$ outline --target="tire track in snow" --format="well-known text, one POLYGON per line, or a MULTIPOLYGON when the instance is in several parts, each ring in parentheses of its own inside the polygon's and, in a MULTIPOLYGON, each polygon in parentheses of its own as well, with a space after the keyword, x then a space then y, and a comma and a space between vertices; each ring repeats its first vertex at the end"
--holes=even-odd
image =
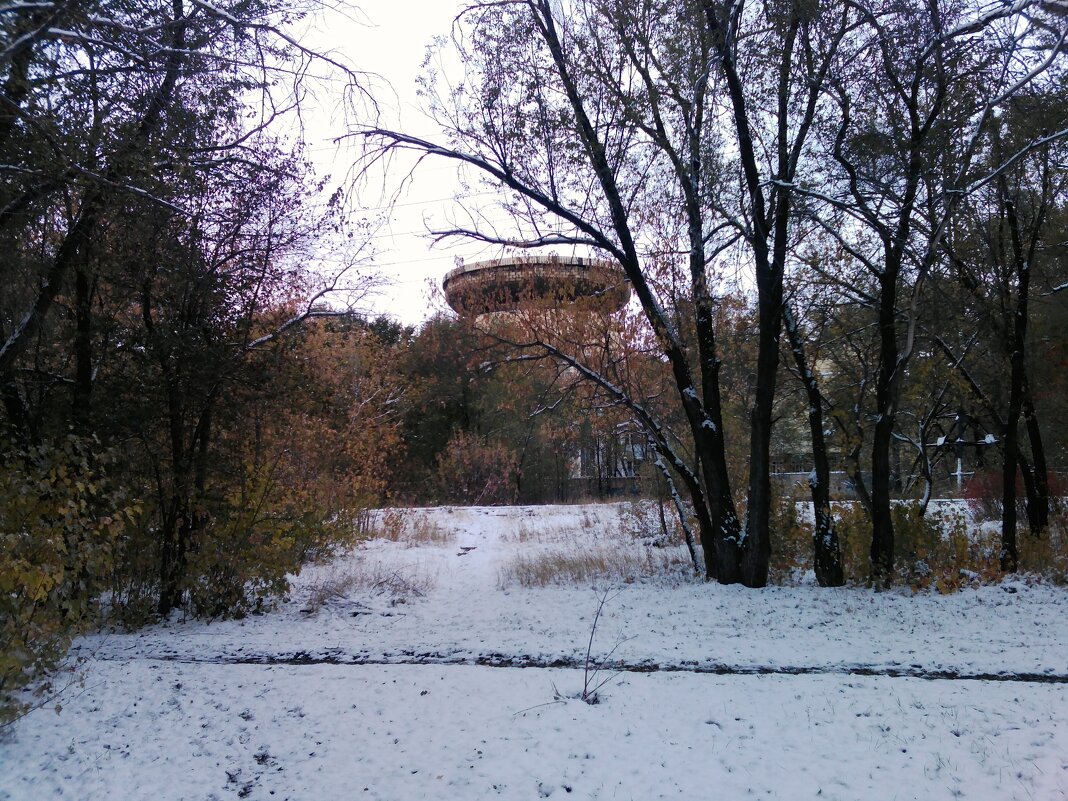
MULTIPOLYGON (((152 661, 187 664, 289 666, 324 665, 355 666, 424 665, 536 669, 585 669, 585 660, 579 657, 558 657, 554 658, 484 654, 475 656, 453 655, 425 652, 405 652, 394 655, 373 656, 330 651, 270 654, 266 653, 208 656, 201 657, 175 654, 158 654, 142 656, 96 655, 96 660, 121 662, 152 661)), ((590 662, 590 669, 619 673, 683 673, 731 676, 771 675, 776 676, 848 676, 919 679, 933 681, 983 681, 1034 684, 1068 684, 1068 674, 1025 672, 971 672, 946 669, 928 669, 921 666, 835 665, 735 665, 724 663, 706 663, 590 662)))

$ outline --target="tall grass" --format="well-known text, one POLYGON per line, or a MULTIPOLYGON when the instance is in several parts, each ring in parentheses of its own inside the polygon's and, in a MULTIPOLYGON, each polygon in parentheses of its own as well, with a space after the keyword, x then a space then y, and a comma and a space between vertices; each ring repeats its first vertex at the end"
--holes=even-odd
POLYGON ((455 533, 447 530, 426 515, 426 511, 398 508, 380 510, 371 514, 365 526, 362 536, 366 539, 379 539, 402 543, 409 547, 450 545, 456 538, 455 533))
POLYGON ((576 546, 566 549, 553 549, 535 553, 519 553, 500 570, 499 585, 504 588, 514 585, 525 587, 540 587, 550 585, 593 585, 603 583, 632 583, 642 581, 677 584, 692 579, 693 573, 687 554, 681 549, 612 548, 603 546, 589 547, 576 546))

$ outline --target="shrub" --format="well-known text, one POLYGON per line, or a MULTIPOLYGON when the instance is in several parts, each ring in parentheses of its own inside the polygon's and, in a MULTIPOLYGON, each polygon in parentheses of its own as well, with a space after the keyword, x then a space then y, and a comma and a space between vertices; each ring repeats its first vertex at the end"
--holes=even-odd
POLYGON ((1049 528, 1041 537, 1034 537, 1027 533, 1017 538, 1020 572, 1030 574, 1060 585, 1068 584, 1068 515, 1062 510, 1058 510, 1052 518, 1049 528))
POLYGON ((73 637, 94 619, 97 600, 113 568, 119 536, 136 517, 139 509, 108 481, 105 457, 94 455, 95 442, 71 436, 55 443, 24 448, 6 447, 0 454, 0 717, 9 718, 20 711, 19 691, 51 670, 64 655, 73 637))
POLYGON ((131 630, 136 629, 154 619, 158 603, 160 547, 158 539, 154 534, 154 515, 151 503, 145 502, 135 525, 127 526, 116 554, 115 562, 107 590, 109 602, 106 611, 107 620, 131 630))
POLYGON ((303 563, 310 558, 325 558, 341 545, 353 543, 353 529, 346 517, 328 516, 328 510, 298 487, 282 486, 275 482, 271 471, 249 466, 240 486, 229 493, 222 504, 214 509, 208 526, 198 535, 188 565, 188 605, 196 616, 241 616, 260 609, 273 598, 281 597, 289 588, 288 575, 299 573, 303 563))
MULTIPOLYGON (((290 574, 297 574, 306 562, 328 558, 338 548, 352 544, 357 537, 358 514, 330 509, 325 500, 302 483, 290 480, 274 466, 249 462, 228 486, 212 488, 194 506, 200 524, 191 535, 181 582, 182 609, 193 615, 211 618, 240 617, 259 610, 288 591, 290 574)), ((152 620, 157 612, 160 582, 160 527, 162 514, 153 501, 147 501, 139 525, 127 530, 110 589, 110 618, 132 629, 152 620)))
MULTIPOLYGON (((975 521, 998 520, 1002 517, 1003 503, 1003 478, 1000 471, 987 470, 977 472, 968 478, 964 490, 964 498, 967 500, 975 521)), ((1017 494, 1019 510, 1022 514, 1025 498, 1022 480, 1018 478, 1017 487, 1017 494)))
POLYGON ((813 566, 813 525, 802 519, 798 502, 791 497, 775 500, 772 506, 770 524, 771 546, 770 577, 773 583, 788 583, 813 566))
POLYGON ((510 503, 514 497, 516 472, 517 468, 515 456, 505 445, 487 442, 484 438, 461 431, 452 438, 438 458, 437 481, 439 495, 445 503, 472 505, 488 505, 510 503))
MULTIPOLYGON (((976 520, 1000 520, 1002 516, 1003 478, 1000 471, 979 471, 969 478, 964 491, 964 495, 976 520)), ((1062 477, 1056 472, 1048 474, 1048 479, 1051 507, 1051 512, 1058 514, 1063 512, 1064 497, 1068 490, 1062 477)), ((1018 473, 1016 493, 1019 517, 1023 518, 1026 513, 1026 494, 1022 475, 1018 473)))
MULTIPOLYGON (((997 537, 991 530, 968 525, 965 514, 932 507, 923 515, 919 504, 902 502, 894 505, 892 512, 895 538, 895 581, 916 590, 932 588, 944 593, 953 592, 973 583, 996 581, 1002 576, 999 571, 997 537)), ((871 521, 859 502, 839 506, 838 529, 847 583, 869 584, 870 564, 871 521)))
POLYGON ((998 559, 999 550, 996 538, 988 528, 968 526, 965 514, 949 510, 929 509, 926 515, 921 515, 919 503, 903 503, 893 508, 897 572, 899 581, 917 590, 932 587, 942 593, 953 592, 975 582, 990 582, 1001 577, 998 559))
POLYGON ((870 550, 872 529, 870 519, 863 506, 857 502, 835 504, 837 528, 842 556, 844 576, 848 584, 862 584, 868 581, 870 570, 870 550))

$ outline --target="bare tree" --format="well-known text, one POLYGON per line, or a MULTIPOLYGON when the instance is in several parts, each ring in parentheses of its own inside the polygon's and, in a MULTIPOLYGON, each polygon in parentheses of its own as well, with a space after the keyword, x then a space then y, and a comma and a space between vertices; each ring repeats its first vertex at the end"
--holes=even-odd
MULTIPOLYGON (((1002 568, 1007 571, 1016 570, 1016 474, 1022 472, 1027 495, 1027 514, 1030 531, 1037 537, 1049 523, 1049 482, 1043 436, 1031 393, 1028 340, 1032 280, 1054 280, 1056 271, 1042 252, 1049 240, 1049 217, 1055 206, 1064 203, 1065 183, 1058 165, 1064 148, 1051 143, 1032 149, 975 196, 962 209, 944 245, 953 275, 974 303, 976 318, 982 322, 973 335, 973 341, 984 343, 982 352, 1008 365, 1007 398, 1003 398, 1000 410, 982 390, 972 372, 967 374, 973 392, 987 405, 992 422, 1001 435, 1003 455, 1002 540, 1002 568), (1021 419, 1025 422, 1031 460, 1027 460, 1018 430, 1021 419)), ((1036 110, 1042 109, 1043 127, 1051 119, 1068 119, 1060 93, 1055 96, 1019 96, 991 133, 993 161, 1004 161, 1007 151, 1019 152, 1035 137, 1036 110)), ((961 352, 959 366, 963 370, 968 354, 961 352)))
POLYGON ((837 124, 821 131, 825 158, 836 167, 818 183, 794 187, 798 193, 823 205, 816 217, 843 250, 869 273, 875 285, 870 300, 877 319, 879 363, 873 387, 875 402, 871 451, 872 577, 879 586, 893 580, 894 538, 891 510, 892 475, 891 452, 902 381, 916 348, 917 325, 925 281, 941 257, 941 243, 962 200, 992 181, 1029 151, 1068 134, 1068 125, 1038 135, 999 161, 990 158, 990 133, 1002 108, 1016 95, 1057 75, 1056 64, 1068 31, 1062 18, 1048 15, 1035 3, 1016 3, 983 11, 928 2, 914 4, 857 2, 849 4, 867 22, 863 34, 849 39, 842 68, 835 74, 833 97, 837 106, 837 124), (1034 47, 1042 39, 1049 47, 1034 47))
MULTIPOLYGON (((660 354, 671 370, 695 465, 691 467, 639 398, 624 397, 684 486, 697 512, 708 575, 726 583, 766 584, 769 558, 770 446, 792 194, 836 49, 857 17, 848 10, 663 0, 638 3, 556 4, 543 0, 474 4, 460 18, 454 36, 467 73, 461 88, 431 107, 448 130, 449 141, 440 144, 385 129, 364 132, 380 143, 379 157, 399 147, 472 165, 509 195, 514 232, 462 225, 441 233, 509 247, 569 246, 596 250, 618 261, 628 276, 660 354), (739 519, 727 463, 720 381, 721 360, 714 323, 714 289, 741 253, 742 265, 755 271, 759 315, 755 399, 751 413, 748 504, 745 524, 739 519), (685 260, 688 276, 684 306, 678 306, 657 282, 652 219, 668 220, 677 232, 672 250, 685 260)), ((610 391, 619 388, 590 369, 586 376, 610 391)))

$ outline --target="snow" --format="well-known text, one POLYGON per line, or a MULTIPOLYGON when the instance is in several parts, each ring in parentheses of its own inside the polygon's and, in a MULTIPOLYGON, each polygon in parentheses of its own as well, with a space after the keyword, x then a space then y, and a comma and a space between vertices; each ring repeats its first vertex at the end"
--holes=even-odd
POLYGON ((229 622, 174 621, 131 634, 104 632, 79 640, 74 653, 87 658, 82 683, 60 696, 61 714, 42 707, 19 721, 0 744, 0 799, 161 799, 670 798, 741 797, 858 799, 1067 799, 1068 782, 1068 592, 1017 581, 946 596, 804 586, 753 591, 692 581, 683 573, 660 580, 523 588, 504 579, 516 555, 653 549, 632 535, 639 517, 627 503, 590 506, 440 509, 415 512, 409 517, 455 534, 447 545, 378 541, 298 576, 291 599, 267 614, 229 622), (610 588, 592 650, 626 668, 606 685, 596 706, 578 700, 591 621, 604 591, 610 588), (345 578, 369 575, 403 576, 390 592, 345 578))

